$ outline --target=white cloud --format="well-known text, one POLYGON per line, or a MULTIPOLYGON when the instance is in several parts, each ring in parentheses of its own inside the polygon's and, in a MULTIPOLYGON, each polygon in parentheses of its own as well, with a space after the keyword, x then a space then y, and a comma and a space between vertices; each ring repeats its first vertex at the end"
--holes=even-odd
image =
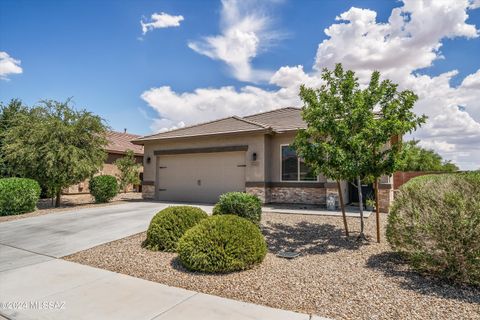
MULTIPOLYGON (((435 60, 443 58, 440 50, 442 39, 458 37, 477 38, 478 34, 476 27, 466 22, 468 16, 467 12, 473 8, 472 2, 465 0, 405 0, 403 6, 393 9, 387 23, 377 23, 374 10, 353 8, 339 15, 336 22, 325 30, 328 38, 319 44, 314 65, 314 72, 306 73, 301 66, 283 66, 269 78, 269 82, 279 88, 267 90, 255 86, 210 88, 202 88, 189 92, 178 93, 166 86, 145 91, 141 97, 159 113, 161 119, 155 123, 155 130, 171 128, 181 122, 189 124, 234 114, 241 115, 292 105, 299 106, 298 88, 301 83, 315 87, 321 85, 320 70, 325 67, 333 68, 336 62, 341 62, 345 68, 355 70, 361 81, 366 82, 373 70, 380 70, 384 78, 389 78, 400 85, 400 89, 411 89, 418 94, 419 100, 415 107, 415 112, 426 114, 429 118, 427 123, 410 137, 421 139, 423 145, 434 149, 447 159, 453 160, 464 169, 480 168, 480 70, 466 77, 458 87, 453 87, 449 82, 459 73, 455 70, 435 76, 417 74, 418 70, 432 65, 435 60)), ((218 46, 208 48, 204 54, 229 63, 238 76, 251 77, 250 59, 255 56, 256 50, 241 52, 255 52, 244 56, 244 64, 234 64, 229 60, 218 57, 218 46)), ((228 41, 224 32, 219 38, 220 43, 228 41)))
POLYGON ((13 58, 6 52, 2 51, 0 51, 0 79, 7 80, 8 80, 8 75, 13 74, 21 74, 23 71, 21 67, 20 68, 21 61, 13 58))
POLYGON ((235 0, 222 0, 221 22, 220 25, 221 33, 220 35, 204 37, 201 41, 193 41, 187 44, 193 50, 212 59, 218 60, 222 61, 228 65, 233 75, 238 79, 244 81, 264 81, 269 79, 272 73, 265 70, 257 70, 252 68, 251 62, 261 51, 265 49, 281 36, 280 34, 271 30, 272 23, 272 19, 263 12, 262 8, 257 3, 250 0, 241 1, 235 0))
POLYGON ((167 14, 167 13, 162 12, 160 13, 155 13, 151 15, 151 21, 149 22, 140 21, 142 28, 143 35, 145 35, 148 31, 159 28, 178 27, 180 26, 180 22, 184 20, 184 18, 181 14, 176 16, 167 14))

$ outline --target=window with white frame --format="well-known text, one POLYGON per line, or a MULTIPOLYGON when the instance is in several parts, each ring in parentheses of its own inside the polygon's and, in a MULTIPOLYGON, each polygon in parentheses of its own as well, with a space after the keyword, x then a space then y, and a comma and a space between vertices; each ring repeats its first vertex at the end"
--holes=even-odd
POLYGON ((309 168, 301 158, 297 157, 295 150, 288 145, 281 145, 281 181, 318 181, 318 176, 316 176, 311 168, 309 168))

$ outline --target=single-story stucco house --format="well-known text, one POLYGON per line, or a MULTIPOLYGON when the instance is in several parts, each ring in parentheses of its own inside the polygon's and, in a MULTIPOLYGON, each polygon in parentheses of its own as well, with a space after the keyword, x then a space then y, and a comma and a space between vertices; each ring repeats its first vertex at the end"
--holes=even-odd
MULTIPOLYGON (((120 172, 115 163, 116 160, 124 156, 129 149, 134 152, 136 162, 143 165, 143 147, 140 145, 134 144, 130 141, 142 137, 138 135, 127 133, 126 130, 124 132, 108 131, 106 135, 108 143, 105 149, 107 156, 101 170, 96 174, 99 175, 103 174, 108 175, 118 176, 120 172)), ((88 179, 77 184, 71 186, 63 190, 63 194, 76 194, 89 193, 88 183, 88 179)), ((141 186, 132 186, 128 186, 127 191, 141 191, 141 186)))
MULTIPOLYGON (((244 191, 257 195, 265 203, 285 203, 325 205, 327 200, 336 199, 338 205, 337 183, 322 176, 315 176, 290 146, 298 129, 306 127, 299 108, 288 107, 242 117, 234 116, 138 138, 131 142, 144 146, 144 175, 142 190, 144 198, 166 201, 203 202, 216 202, 221 194, 231 191, 244 191)), ((382 177, 380 185, 380 207, 382 211, 387 211, 393 196, 391 177, 382 177)), ((342 181, 344 202, 349 203, 355 195, 347 181, 342 181)))

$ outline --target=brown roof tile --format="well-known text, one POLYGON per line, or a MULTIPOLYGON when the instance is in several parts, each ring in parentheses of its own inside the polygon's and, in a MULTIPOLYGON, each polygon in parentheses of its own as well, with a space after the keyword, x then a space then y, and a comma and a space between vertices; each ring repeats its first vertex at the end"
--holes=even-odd
POLYGON ((213 135, 218 134, 236 133, 269 130, 268 126, 261 124, 235 116, 225 118, 177 129, 143 137, 135 140, 135 141, 139 142, 147 140, 168 139, 197 136, 213 135))
POLYGON ((203 123, 146 136, 136 139, 132 142, 140 144, 144 141, 169 139, 189 137, 234 133, 251 132, 280 132, 307 127, 301 117, 301 109, 292 107, 287 107, 243 117, 234 116, 203 123))
POLYGON ((301 109, 292 107, 286 107, 252 115, 244 117, 244 119, 261 123, 270 127, 276 132, 281 132, 291 130, 296 130, 302 128, 306 128, 306 125, 302 118, 301 113, 301 109))
POLYGON ((126 133, 117 132, 113 131, 108 131, 107 136, 108 144, 105 150, 110 153, 115 153, 124 154, 127 150, 131 150, 137 155, 143 155, 144 151, 143 150, 143 146, 134 144, 131 141, 142 136, 126 133))

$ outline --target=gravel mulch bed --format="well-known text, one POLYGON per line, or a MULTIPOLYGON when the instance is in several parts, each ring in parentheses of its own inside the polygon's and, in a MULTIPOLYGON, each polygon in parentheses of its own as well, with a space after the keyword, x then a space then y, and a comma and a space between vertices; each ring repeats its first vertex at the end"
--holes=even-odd
MULTIPOLYGON (((141 243, 145 238, 145 232, 103 245, 69 256, 65 259, 173 286, 244 301, 337 319, 480 319, 480 288, 454 286, 432 278, 426 278, 410 270, 397 255, 393 254, 386 243, 378 244, 371 240, 368 244, 355 242, 355 234, 350 240, 343 237, 341 217, 332 217, 266 213, 262 219, 263 231, 267 239, 270 251, 262 264, 252 270, 220 275, 211 275, 188 272, 179 263, 176 254, 150 251, 142 248, 141 243), (273 254, 283 249, 295 249, 301 253, 301 257, 291 260, 279 258, 273 254)), ((375 233, 375 220, 372 216, 366 223, 367 235, 373 237, 375 233)), ((359 221, 355 218, 349 218, 349 227, 358 232, 359 221)))
POLYGON ((59 213, 77 208, 98 207, 116 204, 120 202, 137 201, 142 201, 142 193, 132 192, 130 193, 122 193, 116 196, 111 202, 102 204, 96 204, 93 197, 89 194, 62 195, 60 207, 56 208, 52 206, 51 199, 40 199, 37 205, 37 209, 33 212, 18 215, 0 216, 0 223, 9 221, 16 220, 53 213, 59 213))

